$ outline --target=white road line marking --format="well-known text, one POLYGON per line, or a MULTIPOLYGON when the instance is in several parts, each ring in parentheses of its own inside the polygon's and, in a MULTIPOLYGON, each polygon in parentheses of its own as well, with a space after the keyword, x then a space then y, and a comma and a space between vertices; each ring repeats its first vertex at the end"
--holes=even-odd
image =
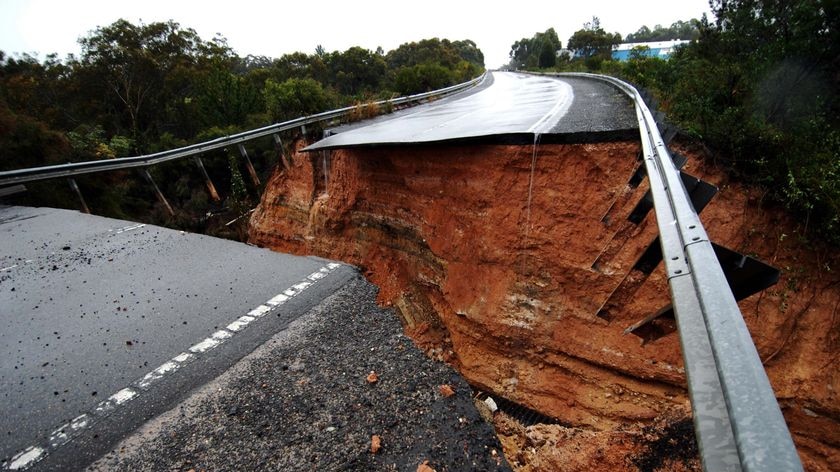
POLYGON ((109 398, 116 406, 121 405, 133 399, 137 395, 136 391, 132 389, 127 387, 117 392, 110 397, 109 398))
POLYGON ((238 319, 227 326, 226 325, 226 329, 233 332, 238 332, 253 321, 255 320, 255 318, 247 315, 243 315, 238 319))
MULTIPOLYGON (((247 315, 255 318, 259 318, 267 313, 272 309, 268 306, 264 305, 261 305, 256 308, 248 312, 247 315)), ((272 301, 270 301, 266 303, 270 303, 272 301)))
POLYGON ((29 466, 40 459, 44 455, 46 451, 39 447, 31 446, 15 456, 12 459, 8 466, 8 470, 21 470, 29 466))
MULTIPOLYGON (((330 273, 342 265, 337 263, 329 263, 299 282, 235 320, 224 329, 219 330, 188 349, 189 352, 182 352, 132 383, 133 387, 127 387, 116 392, 105 400, 100 402, 88 413, 80 415, 51 433, 46 443, 41 444, 45 447, 31 446, 21 451, 8 462, 1 465, 3 470, 24 470, 41 460, 52 450, 65 445, 83 430, 94 424, 97 419, 108 415, 118 407, 132 400, 145 390, 168 374, 176 371, 184 364, 192 360, 198 355, 218 346, 259 318, 267 314, 275 307, 280 305, 310 287, 330 273)), ((115 230, 117 234, 146 226, 144 223, 115 230)), ((0 273, 18 266, 14 265, 5 269, 0 269, 0 273)))
POLYGON ((172 360, 179 363, 184 363, 191 359, 193 355, 189 353, 182 353, 177 356, 173 357, 172 360))
POLYGON ((50 435, 49 439, 49 443, 52 448, 55 448, 67 442, 69 439, 67 432, 70 426, 69 424, 66 424, 56 430, 50 435))
POLYGON ((102 414, 111 410, 115 407, 114 406, 113 402, 109 400, 105 400, 97 404, 97 405, 94 410, 94 412, 98 414, 102 414))
POLYGON ((207 351, 221 344, 221 342, 216 340, 212 338, 206 338, 198 343, 190 347, 189 350, 194 353, 202 353, 207 351))
POLYGON ((566 114, 573 101, 574 95, 573 88, 568 83, 560 81, 561 88, 565 89, 561 97, 550 111, 544 115, 533 125, 528 130, 529 133, 533 132, 538 134, 546 132, 553 126, 553 123, 549 123, 549 121, 556 116, 558 120, 566 114), (549 128, 547 129, 540 129, 542 128, 549 128))
POLYGON ((114 234, 119 234, 146 226, 146 224, 137 224, 135 225, 128 226, 121 228, 117 229, 114 234))
POLYGON ((293 285, 293 288, 297 290, 299 292, 301 292, 310 286, 313 282, 303 282, 293 285))
POLYGON ((87 414, 83 414, 73 419, 70 423, 70 427, 73 431, 78 430, 85 428, 89 423, 88 416, 87 414))
POLYGON ((219 330, 211 335, 212 338, 222 342, 226 339, 227 339, 233 336, 234 335, 230 332, 225 330, 219 330))
POLYGON ((0 269, 0 272, 3 272, 11 270, 19 266, 17 265, 19 264, 14 264, 14 265, 4 268, 0 269))
POLYGON ((168 373, 176 370, 180 367, 179 363, 170 360, 160 366, 147 374, 137 383, 137 386, 142 389, 147 389, 154 383, 168 373))
POLYGON ((267 305, 276 306, 285 303, 289 298, 289 296, 282 294, 278 294, 278 295, 274 297, 266 302, 267 305))

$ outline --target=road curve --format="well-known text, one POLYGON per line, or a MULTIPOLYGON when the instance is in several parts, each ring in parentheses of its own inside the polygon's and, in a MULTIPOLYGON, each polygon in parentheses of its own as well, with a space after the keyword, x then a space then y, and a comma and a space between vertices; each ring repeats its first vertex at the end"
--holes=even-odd
POLYGON ((441 142, 510 139, 532 141, 534 136, 559 135, 604 132, 631 131, 627 136, 638 134, 631 102, 616 89, 604 83, 580 78, 562 78, 506 72, 489 72, 478 90, 468 91, 440 101, 420 106, 357 125, 342 127, 332 130, 334 134, 308 147, 307 151, 369 145, 412 144, 441 142))

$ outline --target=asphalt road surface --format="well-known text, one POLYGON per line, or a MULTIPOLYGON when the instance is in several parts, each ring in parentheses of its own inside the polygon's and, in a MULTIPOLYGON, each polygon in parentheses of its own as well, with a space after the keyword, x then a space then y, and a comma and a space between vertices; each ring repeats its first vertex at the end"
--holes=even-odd
POLYGON ((0 207, 0 389, 3 398, 0 404, 0 470, 43 469, 74 469, 89 463, 127 433, 180 400, 187 392, 208 382, 356 275, 353 268, 317 258, 290 256, 234 242, 152 226, 82 214, 74 211, 40 208, 0 207), (73 446, 81 440, 86 448, 73 446))
POLYGON ((540 76, 509 72, 488 72, 487 79, 477 88, 440 101, 423 105, 359 125, 337 128, 332 135, 310 146, 306 150, 315 150, 359 146, 468 141, 492 142, 496 140, 532 142, 538 135, 543 142, 570 136, 572 141, 596 135, 602 140, 605 134, 637 139, 638 130, 634 108, 631 100, 613 86, 595 79, 540 76))

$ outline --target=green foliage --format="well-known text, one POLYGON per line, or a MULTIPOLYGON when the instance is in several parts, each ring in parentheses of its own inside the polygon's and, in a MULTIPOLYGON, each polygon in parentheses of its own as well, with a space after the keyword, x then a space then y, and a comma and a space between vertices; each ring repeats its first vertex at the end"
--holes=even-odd
POLYGON ((310 78, 301 79, 291 78, 279 84, 268 78, 263 92, 267 109, 274 121, 282 121, 301 116, 309 115, 332 108, 334 103, 333 99, 323 88, 320 83, 310 78))
POLYGON ((509 54, 511 59, 509 65, 513 69, 522 69, 547 68, 554 67, 557 61, 557 52, 561 49, 562 45, 556 32, 552 27, 544 32, 536 34, 530 38, 523 38, 512 45, 509 54))
POLYGON ((404 95, 419 93, 442 88, 453 82, 453 73, 448 69, 437 63, 425 63, 399 69, 396 74, 395 85, 397 92, 404 95))
POLYGON ((394 50, 387 53, 385 57, 389 67, 394 70, 404 67, 409 67, 421 64, 429 64, 436 63, 449 69, 455 68, 461 61, 465 61, 476 66, 477 70, 484 70, 484 58, 483 54, 472 40, 456 41, 452 42, 446 39, 433 38, 416 42, 404 43, 394 50))
POLYGON ((144 150, 147 142, 154 139, 162 130, 155 124, 160 122, 161 111, 168 111, 176 113, 183 107, 196 78, 196 73, 216 63, 231 61, 232 53, 222 40, 204 42, 193 29, 183 29, 174 21, 135 25, 123 19, 108 26, 99 28, 80 40, 82 55, 76 66, 85 82, 85 88, 104 98, 101 102, 102 111, 119 110, 116 120, 111 126, 129 129, 138 151, 144 150))
POLYGON ((132 148, 132 140, 126 136, 116 135, 107 138, 104 129, 100 126, 81 125, 74 130, 66 133, 67 139, 69 140, 72 151, 69 156, 71 161, 79 161, 99 159, 104 159, 128 156, 132 148))
MULTIPOLYGON (((0 170, 9 170, 83 160, 102 159, 162 151, 262 126, 278 121, 358 103, 361 117, 388 109, 367 104, 375 99, 393 97, 395 89, 423 91, 471 79, 483 71, 483 54, 471 40, 454 41, 434 39, 405 44, 388 54, 379 47, 375 52, 358 47, 330 52, 319 46, 313 54, 291 53, 276 59, 260 56, 237 57, 220 35, 206 42, 195 31, 173 22, 135 24, 122 20, 97 28, 81 38, 82 54, 61 59, 51 54, 42 60, 26 54, 9 56, 0 51, 0 170)), ((76 179, 91 209, 98 214, 175 225, 192 230, 213 231, 207 214, 223 211, 246 212, 249 200, 236 160, 220 151, 203 155, 203 164, 226 206, 208 200, 204 178, 192 160, 179 160, 153 167, 157 182, 179 215, 174 220, 160 208, 145 181, 130 171, 96 174, 76 179)), ((32 191, 16 200, 20 204, 77 207, 77 200, 67 184, 33 184, 32 191)), ((264 176, 278 161, 271 141, 249 143, 249 151, 256 171, 264 176)), ((230 229, 221 224, 224 233, 230 235, 230 229)))
MULTIPOLYGON (((574 51, 576 55, 585 58, 599 58, 603 60, 609 59, 615 46, 621 43, 622 39, 620 33, 607 33, 600 25, 600 21, 597 17, 593 17, 592 21, 584 24, 584 28, 575 32, 570 38, 567 43, 570 50, 574 51)), ((600 62, 593 62, 592 65, 595 69, 600 62)))
POLYGON ((406 43, 385 55, 385 59, 394 76, 394 89, 401 94, 419 93, 441 88, 468 80, 481 74, 484 69, 484 57, 473 41, 467 40, 450 42, 446 39, 433 38, 416 42, 406 43))
POLYGON ((656 24, 652 31, 648 26, 642 26, 634 33, 629 34, 624 38, 624 42, 628 43, 639 42, 653 42, 675 40, 694 40, 698 39, 700 34, 698 26, 699 24, 698 20, 694 19, 687 21, 677 21, 673 23, 668 27, 664 27, 656 24))
POLYGON ((679 49, 667 64, 668 71, 656 87, 666 99, 669 115, 688 131, 702 139, 742 178, 766 186, 771 196, 802 215, 806 227, 825 239, 839 243, 840 187, 838 183, 838 168, 840 161, 840 98, 840 64, 833 58, 840 57, 840 6, 830 1, 788 2, 777 0, 731 0, 712 2, 718 20, 712 25, 705 18, 699 22, 700 39, 689 47, 679 49))
POLYGON ((50 129, 43 123, 33 118, 15 114, 0 100, 0 171, 5 171, 45 164, 56 164, 66 162, 70 149, 68 141, 62 134, 50 129))

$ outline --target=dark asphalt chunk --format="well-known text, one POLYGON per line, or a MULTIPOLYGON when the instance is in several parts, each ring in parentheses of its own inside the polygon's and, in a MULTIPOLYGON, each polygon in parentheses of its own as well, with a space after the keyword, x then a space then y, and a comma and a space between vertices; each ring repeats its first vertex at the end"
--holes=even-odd
POLYGON ((92 466, 92 470, 404 470, 414 471, 425 460, 438 471, 488 470, 510 470, 501 453, 501 447, 490 426, 482 420, 472 404, 469 386, 453 369, 428 359, 404 335, 394 312, 375 306, 376 288, 359 277, 298 319, 213 382, 196 391, 189 399, 152 421, 92 466), (380 435, 382 448, 376 455, 370 452, 372 435, 380 435), (439 392, 440 384, 450 384, 457 394, 446 399, 439 392), (373 384, 366 380, 372 370, 379 379, 373 384))

